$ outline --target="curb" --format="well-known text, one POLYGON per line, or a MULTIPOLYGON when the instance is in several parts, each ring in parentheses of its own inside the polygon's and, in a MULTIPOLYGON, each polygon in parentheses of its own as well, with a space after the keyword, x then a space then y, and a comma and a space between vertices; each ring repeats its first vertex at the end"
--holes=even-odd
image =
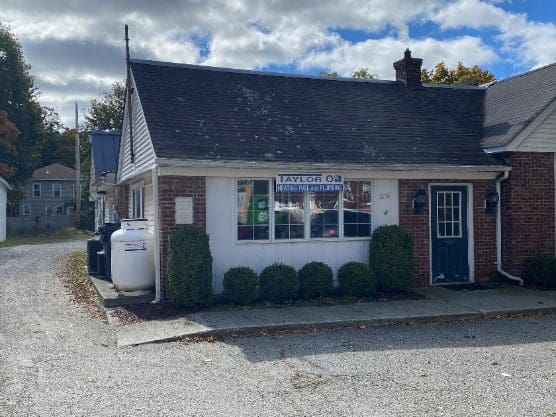
POLYGON ((351 320, 305 323, 285 324, 217 329, 213 329, 191 333, 186 333, 173 336, 121 345, 119 347, 129 347, 155 343, 164 343, 178 341, 189 338, 199 341, 211 338, 230 338, 256 336, 269 332, 281 332, 285 333, 303 330, 326 330, 345 329, 361 327, 376 327, 397 326, 419 324, 435 324, 459 321, 468 321, 480 319, 496 319, 516 317, 533 314, 543 314, 556 313, 556 307, 545 307, 508 311, 503 311, 483 313, 482 312, 444 315, 418 316, 399 318, 380 318, 365 320, 351 320))

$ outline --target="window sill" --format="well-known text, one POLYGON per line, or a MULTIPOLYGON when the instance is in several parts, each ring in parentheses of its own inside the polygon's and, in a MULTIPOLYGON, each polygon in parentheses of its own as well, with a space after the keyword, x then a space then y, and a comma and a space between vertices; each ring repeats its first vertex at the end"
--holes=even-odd
POLYGON ((317 243, 336 243, 340 242, 361 241, 370 241, 370 237, 347 237, 343 238, 318 238, 306 239, 284 240, 273 240, 275 241, 267 240, 236 240, 235 243, 239 245, 268 244, 282 244, 317 243))

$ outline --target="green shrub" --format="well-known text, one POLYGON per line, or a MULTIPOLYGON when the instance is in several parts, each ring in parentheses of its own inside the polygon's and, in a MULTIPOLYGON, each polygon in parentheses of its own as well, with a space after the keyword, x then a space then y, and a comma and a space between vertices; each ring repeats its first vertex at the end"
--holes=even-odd
POLYGON ((528 282, 547 288, 556 288, 556 256, 540 255, 530 260, 527 265, 525 277, 528 282))
POLYGON ((373 232, 369 247, 369 265, 376 275, 379 288, 385 291, 398 291, 408 289, 413 279, 414 272, 413 261, 413 239, 409 232, 398 226, 380 226, 373 232))
POLYGON ((376 292, 376 278, 374 273, 368 265, 357 262, 348 262, 338 269, 338 280, 339 286, 343 294, 350 296, 360 297, 361 296, 373 296, 376 292))
POLYGON ((331 268, 323 262, 310 262, 303 266, 298 272, 300 296, 303 298, 318 298, 327 295, 333 287, 333 273, 331 268))
POLYGON ((168 286, 171 299, 177 304, 183 307, 208 304, 212 295, 212 257, 210 252, 208 236, 200 229, 190 225, 187 225, 170 234, 168 252, 168 286))
POLYGON ((265 268, 260 275, 260 294, 262 299, 265 300, 275 302, 282 302, 296 298, 298 290, 298 278, 295 269, 291 266, 280 263, 275 263, 265 268))
POLYGON ((250 304, 255 302, 257 298, 258 277, 252 269, 247 267, 235 267, 226 272, 223 279, 223 285, 224 289, 223 294, 226 299, 237 304, 250 304))

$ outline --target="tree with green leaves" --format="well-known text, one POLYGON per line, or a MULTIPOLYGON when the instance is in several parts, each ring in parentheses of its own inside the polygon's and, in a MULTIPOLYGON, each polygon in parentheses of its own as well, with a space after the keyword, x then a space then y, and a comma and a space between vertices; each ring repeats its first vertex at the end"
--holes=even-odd
POLYGON ((439 62, 433 70, 422 69, 421 76, 422 83, 437 84, 451 84, 474 85, 476 86, 488 83, 494 80, 494 75, 487 70, 482 70, 479 66, 475 65, 471 67, 467 67, 460 62, 457 65, 455 69, 449 69, 444 62, 439 62))
POLYGON ((30 66, 25 62, 22 51, 21 44, 6 26, 0 24, 0 110, 6 113, 4 125, 8 119, 19 132, 16 139, 12 137, 12 142, 15 148, 8 152, 5 147, 0 154, 0 159, 10 174, 9 181, 15 186, 14 191, 10 193, 10 201, 14 203, 21 194, 18 190, 31 176, 39 157, 35 142, 42 132, 42 110, 37 100, 37 90, 34 81, 29 72, 30 66))
POLYGON ((104 92, 101 99, 91 99, 90 109, 85 117, 86 122, 85 126, 87 131, 98 130, 122 129, 125 94, 125 84, 120 82, 115 82, 112 86, 111 92, 104 92))
POLYGON ((332 72, 320 71, 319 75, 322 76, 331 77, 336 78, 338 75, 339 74, 335 71, 332 72))
POLYGON ((378 74, 372 73, 370 71, 368 67, 363 67, 365 68, 360 68, 353 72, 352 77, 352 78, 363 79, 371 80, 372 79, 379 79, 378 74))

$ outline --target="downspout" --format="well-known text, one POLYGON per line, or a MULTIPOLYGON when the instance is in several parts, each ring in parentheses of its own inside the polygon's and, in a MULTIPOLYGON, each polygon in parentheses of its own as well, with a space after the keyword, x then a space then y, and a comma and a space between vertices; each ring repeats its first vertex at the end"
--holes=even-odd
POLYGON ((153 215, 155 247, 155 299, 151 303, 155 304, 160 303, 162 296, 161 290, 160 257, 160 238, 159 215, 158 209, 159 203, 158 181, 159 175, 159 169, 157 164, 152 170, 152 178, 153 200, 153 215))
POLYGON ((501 213, 501 182, 509 178, 509 171, 505 171, 502 175, 497 178, 496 187, 496 191, 499 197, 497 208, 496 231, 497 269, 498 273, 507 278, 511 280, 517 281, 519 285, 523 285, 524 281, 520 278, 512 275, 502 269, 502 252, 501 213))

